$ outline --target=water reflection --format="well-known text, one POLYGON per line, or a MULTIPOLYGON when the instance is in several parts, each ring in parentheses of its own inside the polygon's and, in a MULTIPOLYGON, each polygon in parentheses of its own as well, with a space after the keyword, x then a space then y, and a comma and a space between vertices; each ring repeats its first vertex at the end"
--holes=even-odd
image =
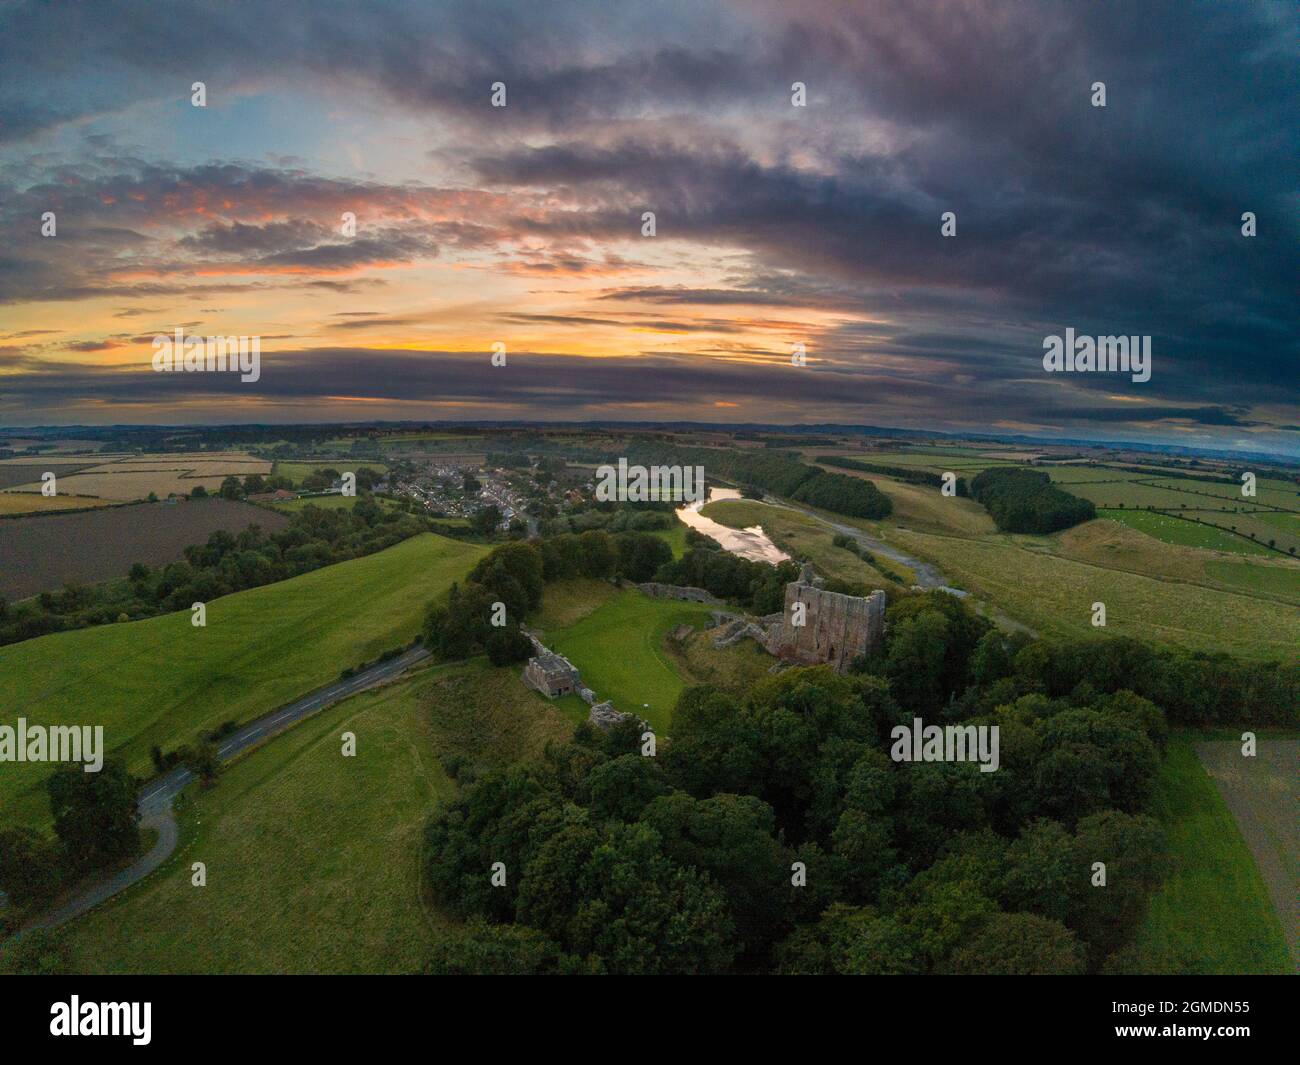
MULTIPOLYGON (((775 564, 791 557, 777 548, 758 525, 743 529, 736 529, 723 525, 699 513, 706 501, 696 501, 676 510, 677 517, 690 527, 714 539, 726 549, 745 559, 775 564)), ((741 493, 733 489, 712 487, 709 491, 707 502, 741 499, 741 493)))

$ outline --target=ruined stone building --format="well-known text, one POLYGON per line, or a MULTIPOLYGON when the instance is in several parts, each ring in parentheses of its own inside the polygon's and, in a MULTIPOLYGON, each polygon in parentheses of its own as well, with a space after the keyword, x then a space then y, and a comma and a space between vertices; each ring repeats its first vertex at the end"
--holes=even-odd
POLYGON ((580 685, 579 671, 565 657, 549 651, 545 651, 530 659, 524 669, 522 676, 524 683, 551 699, 577 692, 580 685))
POLYGON ((811 565, 804 564, 798 581, 787 584, 784 609, 781 620, 771 628, 765 646, 773 654, 785 661, 808 665, 827 664, 844 673, 856 657, 877 647, 883 637, 886 595, 878 589, 864 598, 824 590, 821 579, 813 577, 811 565), (794 624, 801 612, 803 617, 803 625, 794 624), (802 612, 796 610, 796 604, 803 604, 802 612))

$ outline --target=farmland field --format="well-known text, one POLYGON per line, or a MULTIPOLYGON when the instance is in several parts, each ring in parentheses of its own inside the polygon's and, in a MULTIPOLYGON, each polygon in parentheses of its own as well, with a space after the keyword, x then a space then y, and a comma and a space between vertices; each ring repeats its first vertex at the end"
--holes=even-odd
POLYGON ((1242 756, 1240 737, 1224 741, 1206 741, 1196 744, 1197 755, 1229 809, 1255 861, 1287 939, 1293 965, 1300 968, 1300 824, 1294 815, 1300 796, 1295 767, 1300 763, 1300 738, 1266 734, 1257 737, 1257 752, 1251 757, 1242 756))
POLYGON ((43 462, 24 460, 20 463, 12 460, 0 461, 0 490, 22 485, 34 484, 39 486, 43 472, 53 472, 60 478, 83 469, 95 466, 99 460, 81 459, 71 462, 55 459, 50 459, 43 462))
MULTIPOLYGON (((246 721, 335 679, 341 670, 408 642, 418 633, 425 605, 463 577, 485 549, 425 533, 376 554, 319 569, 296 578, 230 595, 207 603, 207 627, 193 628, 188 610, 141 621, 59 633, 0 648, 0 706, 20 707, 31 724, 81 723, 91 707, 97 724, 105 725, 105 749, 139 775, 151 773, 150 745, 171 749, 228 720, 246 721)), ((0 805, 14 820, 44 822, 49 814, 42 784, 48 770, 42 765, 18 762, 0 775, 0 805)))
MULTIPOLYGON (((1165 826, 1175 863, 1170 876, 1150 899, 1146 917, 1135 938, 1128 967, 1132 971, 1213 974, 1291 973, 1286 937, 1264 881, 1230 811, 1197 756, 1194 734, 1174 733, 1159 774, 1154 813, 1165 826)), ((1260 737, 1261 748, 1273 741, 1260 737)), ((1291 890, 1296 886, 1292 864, 1291 890)), ((1294 823, 1289 836, 1294 847, 1294 823)))
POLYGON ((62 494, 50 497, 43 496, 38 492, 17 492, 0 492, 0 516, 7 517, 28 515, 70 510, 87 509, 110 505, 110 501, 86 496, 77 496, 62 494))
POLYGON ((1266 566, 1227 562, 1211 562, 1206 565, 1207 571, 1213 578, 1248 591, 1264 593, 1288 598, 1300 604, 1300 566, 1281 565, 1266 566))
MULTIPOLYGON (((147 498, 151 492, 162 498, 170 494, 187 495, 199 485, 211 492, 217 490, 227 475, 242 477, 255 473, 268 474, 272 464, 242 452, 196 452, 191 453, 133 455, 105 461, 106 456, 96 456, 90 463, 84 458, 68 458, 64 466, 54 468, 59 493, 89 496, 120 502, 147 498)), ((29 482, 13 486, 24 491, 40 491, 39 474, 29 482)))
MULTIPOLYGON (((1181 518, 1157 512, 1136 510, 1099 510, 1099 516, 1121 523, 1166 543, 1240 554, 1261 555, 1273 554, 1267 548, 1232 533, 1181 518)), ((1213 520, 1223 520, 1221 516, 1213 520)))
POLYGON ((538 754, 547 740, 564 741, 573 728, 552 705, 519 683, 518 670, 475 663, 432 668, 376 691, 354 695, 229 766, 213 789, 190 788, 181 801, 182 841, 171 861, 141 884, 73 924, 67 932, 76 972, 418 973, 444 920, 424 899, 420 882, 420 832, 430 812, 456 791, 439 760, 450 753, 497 766, 538 754), (208 888, 191 887, 189 863, 201 857, 208 869, 208 888), (340 757, 339 735, 347 729, 358 737, 355 758, 340 757))
POLYGON ((1079 636, 1098 633, 1090 624, 1091 603, 1099 600, 1107 605, 1107 634, 1127 635, 1145 641, 1204 651, 1226 650, 1245 659, 1294 658, 1300 643, 1300 611, 1279 609, 1278 603, 1180 581, 1159 579, 1083 563, 1044 552, 1025 550, 1015 539, 973 540, 894 530, 890 537, 938 566, 964 588, 1002 607, 1013 617, 1048 635, 1079 636))
POLYGON ((124 576, 134 562, 157 566, 180 558, 185 546, 204 543, 212 532, 221 529, 236 533, 255 523, 269 533, 289 523, 286 517, 245 503, 217 499, 111 507, 77 514, 29 517, 0 522, 0 557, 6 561, 0 572, 0 593, 16 600, 75 581, 86 584, 124 576))

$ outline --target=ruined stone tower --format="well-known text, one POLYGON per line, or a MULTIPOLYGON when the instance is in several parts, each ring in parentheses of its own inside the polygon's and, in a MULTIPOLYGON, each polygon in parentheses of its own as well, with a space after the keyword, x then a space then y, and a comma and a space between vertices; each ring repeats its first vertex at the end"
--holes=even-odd
POLYGON ((866 597, 852 596, 824 590, 820 579, 813 578, 811 566, 805 563, 798 581, 787 585, 782 621, 768 649, 783 660, 806 664, 829 664, 839 672, 844 672, 856 657, 877 647, 883 635, 886 598, 884 591, 876 590, 866 597), (792 624, 798 615, 795 605, 804 604, 804 625, 792 624))

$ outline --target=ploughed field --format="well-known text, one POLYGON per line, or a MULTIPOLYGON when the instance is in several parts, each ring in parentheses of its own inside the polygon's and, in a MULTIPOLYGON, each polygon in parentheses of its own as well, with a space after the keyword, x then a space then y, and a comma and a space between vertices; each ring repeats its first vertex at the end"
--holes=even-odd
POLYGON ((16 600, 59 588, 71 581, 87 584, 124 576, 135 561, 157 566, 180 559, 186 546, 205 543, 211 533, 220 529, 236 534, 255 523, 268 532, 287 526, 289 517, 245 503, 221 499, 202 499, 168 503, 146 503, 73 513, 22 517, 0 522, 0 594, 16 600))

